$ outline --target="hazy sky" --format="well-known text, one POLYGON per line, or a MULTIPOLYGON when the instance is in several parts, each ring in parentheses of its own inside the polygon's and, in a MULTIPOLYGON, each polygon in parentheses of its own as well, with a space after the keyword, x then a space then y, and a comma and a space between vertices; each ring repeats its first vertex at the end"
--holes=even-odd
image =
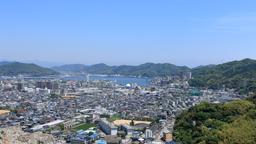
POLYGON ((195 66, 216 63, 220 63, 236 59, 251 58, 256 59, 256 0, 4 0, 0 2, 0 60, 25 61, 38 61, 58 63, 74 63, 93 64, 102 62, 112 65, 128 64, 135 65, 147 62, 152 62, 161 63, 166 62, 181 65, 195 66))

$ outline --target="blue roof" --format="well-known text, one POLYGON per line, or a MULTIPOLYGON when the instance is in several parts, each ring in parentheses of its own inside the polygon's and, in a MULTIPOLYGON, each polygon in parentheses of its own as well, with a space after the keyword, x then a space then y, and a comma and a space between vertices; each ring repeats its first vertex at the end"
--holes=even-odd
POLYGON ((81 138, 76 137, 71 140, 73 140, 83 142, 86 140, 81 138))
POLYGON ((89 137, 92 138, 94 138, 92 139, 97 138, 98 134, 95 133, 89 137))
POLYGON ((96 141, 96 144, 106 144, 108 143, 104 140, 100 140, 96 141))
POLYGON ((82 130, 78 130, 80 131, 77 131, 77 134, 82 135, 86 134, 86 132, 82 130))
POLYGON ((75 137, 83 139, 87 136, 83 135, 78 135, 75 137))
POLYGON ((177 144, 173 141, 169 141, 171 142, 167 142, 164 144, 177 144))

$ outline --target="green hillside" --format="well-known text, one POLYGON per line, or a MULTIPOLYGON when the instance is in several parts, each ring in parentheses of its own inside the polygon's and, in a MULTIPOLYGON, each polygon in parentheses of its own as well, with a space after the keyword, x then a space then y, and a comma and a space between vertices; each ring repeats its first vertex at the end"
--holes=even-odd
POLYGON ((15 76, 20 74, 24 74, 32 76, 38 76, 55 75, 59 73, 47 68, 43 68, 34 64, 28 64, 16 62, 11 62, 9 63, 8 63, 0 65, 0 75, 3 76, 15 76))
POLYGON ((255 92, 256 90, 256 61, 251 59, 245 59, 243 60, 230 62, 218 65, 214 65, 201 67, 192 69, 193 78, 190 82, 190 85, 196 87, 207 87, 213 89, 218 89, 226 87, 227 88, 233 88, 242 93, 255 92))
POLYGON ((256 144, 256 99, 253 100, 244 100, 234 101, 223 104, 214 104, 204 103, 191 108, 187 111, 183 112, 180 116, 177 117, 174 128, 174 135, 177 142, 181 142, 183 144, 256 144))
POLYGON ((183 66, 178 66, 171 64, 166 64, 168 63, 162 64, 147 63, 137 66, 130 66, 126 65, 118 66, 109 66, 105 64, 98 64, 90 66, 85 66, 81 67, 81 65, 69 65, 57 67, 54 67, 53 69, 61 72, 65 71, 68 72, 72 71, 74 72, 78 72, 77 69, 81 72, 85 72, 93 74, 102 74, 113 75, 117 74, 121 75, 132 76, 152 77, 158 76, 175 75, 180 75, 188 73, 191 70, 187 67, 183 66))

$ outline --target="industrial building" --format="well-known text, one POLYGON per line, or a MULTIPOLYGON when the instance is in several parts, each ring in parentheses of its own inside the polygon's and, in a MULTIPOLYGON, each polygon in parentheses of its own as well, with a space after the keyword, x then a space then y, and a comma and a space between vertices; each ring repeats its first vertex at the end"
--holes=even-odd
POLYGON ((103 119, 100 119, 99 123, 100 127, 105 134, 110 135, 117 135, 117 132, 118 128, 112 124, 113 123, 108 122, 106 118, 101 118, 103 119))

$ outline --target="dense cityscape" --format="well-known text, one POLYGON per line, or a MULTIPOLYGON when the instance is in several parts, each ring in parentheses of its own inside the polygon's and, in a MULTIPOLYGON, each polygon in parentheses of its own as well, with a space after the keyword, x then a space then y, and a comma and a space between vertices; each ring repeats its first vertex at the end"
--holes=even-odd
POLYGON ((0 96, 1 118, 0 120, 1 136, 0 142, 4 144, 17 143, 47 143, 51 144, 78 143, 126 143, 174 143, 172 133, 175 117, 183 111, 202 102, 219 103, 245 98, 245 95, 240 95, 230 89, 214 90, 202 90, 195 88, 189 86, 188 81, 191 77, 191 74, 186 77, 157 77, 151 80, 150 84, 144 87, 140 86, 135 83, 128 83, 125 85, 121 85, 113 81, 95 80, 90 80, 90 75, 83 75, 87 80, 64 80, 58 77, 42 78, 27 78, 22 76, 16 77, 2 77, 0 90, 1 90, 0 96))
POLYGON ((25 0, 1 0, 0 6, 0 144, 256 144, 256 0, 251 0, 135 0, 25 0))

